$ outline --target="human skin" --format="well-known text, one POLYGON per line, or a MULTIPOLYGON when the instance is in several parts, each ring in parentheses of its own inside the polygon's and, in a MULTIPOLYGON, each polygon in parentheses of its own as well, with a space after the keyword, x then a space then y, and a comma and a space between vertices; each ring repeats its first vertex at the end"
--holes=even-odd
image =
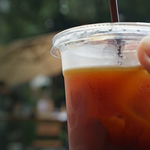
POLYGON ((142 66, 150 73, 150 36, 146 36, 146 37, 142 39, 138 47, 138 51, 137 52, 138 58, 142 66))

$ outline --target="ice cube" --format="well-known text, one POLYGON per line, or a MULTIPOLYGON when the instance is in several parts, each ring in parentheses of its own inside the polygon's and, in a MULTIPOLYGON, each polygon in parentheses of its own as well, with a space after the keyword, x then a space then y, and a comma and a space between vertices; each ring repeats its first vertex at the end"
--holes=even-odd
POLYGON ((116 65, 117 63, 117 56, 118 58, 116 47, 112 45, 106 44, 99 44, 95 45, 86 45, 78 47, 76 47, 66 50, 61 53, 62 59, 63 71, 64 69, 75 68, 82 67, 99 66, 105 66, 116 65))
POLYGON ((135 50, 131 50, 133 51, 125 51, 123 52, 123 56, 124 66, 139 66, 140 64, 140 63, 137 56, 137 51, 135 50))

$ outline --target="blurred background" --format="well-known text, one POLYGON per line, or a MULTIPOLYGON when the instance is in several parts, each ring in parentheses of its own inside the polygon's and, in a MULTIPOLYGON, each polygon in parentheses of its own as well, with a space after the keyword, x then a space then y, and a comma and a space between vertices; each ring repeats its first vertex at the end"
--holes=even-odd
MULTIPOLYGON (((68 150, 67 120, 66 111, 65 97, 63 76, 61 70, 61 60, 50 55, 50 50, 53 36, 60 31, 71 27, 93 23, 110 22, 109 0, 88 0, 84 1, 80 0, 6 0, 0 0, 0 150, 68 150)), ((118 0, 120 21, 125 22, 150 22, 150 1, 148 0, 143 1, 139 0, 118 0)))

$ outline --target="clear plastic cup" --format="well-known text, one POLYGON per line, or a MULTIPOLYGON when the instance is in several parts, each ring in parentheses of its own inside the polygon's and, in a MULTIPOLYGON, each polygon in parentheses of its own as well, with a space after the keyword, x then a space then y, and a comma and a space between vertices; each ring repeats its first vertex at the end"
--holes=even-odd
POLYGON ((134 149, 145 150, 150 149, 149 134, 150 136, 150 77, 146 70, 142 68, 138 60, 137 54, 137 50, 139 43, 143 37, 147 36, 150 32, 150 24, 146 23, 104 23, 100 24, 95 24, 76 27, 61 32, 54 37, 51 52, 53 55, 62 59, 62 66, 65 83, 66 100, 68 121, 69 147, 70 150, 123 150, 134 149))

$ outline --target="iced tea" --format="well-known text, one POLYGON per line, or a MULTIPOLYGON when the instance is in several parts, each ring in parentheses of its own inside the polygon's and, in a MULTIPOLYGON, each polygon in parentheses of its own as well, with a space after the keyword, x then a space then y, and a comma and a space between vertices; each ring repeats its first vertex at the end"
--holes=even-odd
POLYGON ((70 150, 127 150, 131 150, 135 149, 144 150, 150 149, 150 77, 148 73, 141 67, 108 67, 104 68, 94 67, 92 68, 83 68, 66 70, 64 71, 65 83, 66 97, 68 117, 69 140, 70 150))

